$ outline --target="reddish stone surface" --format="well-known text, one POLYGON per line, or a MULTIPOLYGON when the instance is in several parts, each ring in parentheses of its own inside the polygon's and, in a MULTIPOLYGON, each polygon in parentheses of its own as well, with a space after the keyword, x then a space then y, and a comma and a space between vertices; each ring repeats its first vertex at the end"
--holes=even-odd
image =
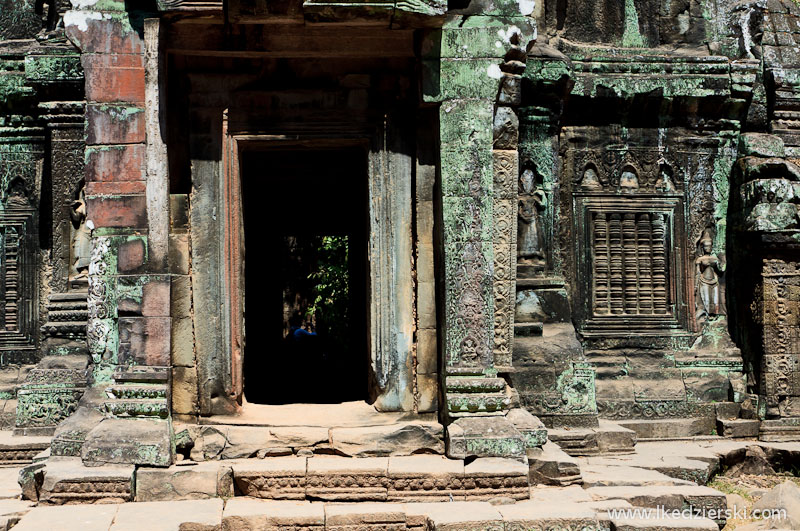
POLYGON ((123 293, 136 293, 137 290, 130 291, 126 289, 121 290, 118 299, 118 307, 120 314, 134 316, 157 317, 170 317, 170 293, 171 283, 169 277, 162 275, 145 275, 118 275, 118 283, 119 287, 128 286, 141 286, 141 296, 127 296, 123 293))
POLYGON ((148 225, 146 205, 146 197, 142 195, 121 195, 119 196, 87 196, 87 217, 94 223, 95 227, 115 227, 146 228, 148 225))
MULTIPOLYGON (((67 36, 85 53, 144 54, 144 42, 140 33, 133 29, 128 18, 128 13, 103 13, 101 19, 88 19, 81 25, 67 24, 66 29, 67 36)), ((85 13, 78 10, 79 14, 85 13)))
POLYGON ((89 182, 145 181, 146 150, 144 144, 126 144, 128 145, 108 146, 87 149, 86 162, 86 175, 89 182))
POLYGON ((122 273, 129 273, 140 269, 146 264, 146 253, 145 242, 141 239, 133 239, 121 243, 118 249, 117 266, 117 270, 122 273))
POLYGON ((87 100, 91 102, 127 102, 140 103, 144 101, 145 87, 145 75, 142 55, 96 54, 83 55, 81 59, 85 74, 86 81, 85 86, 87 100))
POLYGON ((168 277, 162 278, 155 278, 151 280, 143 286, 142 307, 142 315, 158 317, 170 316, 170 281, 168 277))
POLYGON ((107 144, 122 144, 143 143, 145 139, 145 116, 144 109, 131 104, 87 104, 86 111, 86 139, 87 145, 107 144))
POLYGON ((145 181, 124 181, 122 182, 91 182, 87 183, 86 190, 86 195, 106 195, 129 194, 144 194, 146 190, 146 185, 145 181))
POLYGON ((119 357, 120 363, 133 363, 154 366, 167 366, 170 362, 170 331, 171 319, 167 317, 120 317, 119 322, 119 357))

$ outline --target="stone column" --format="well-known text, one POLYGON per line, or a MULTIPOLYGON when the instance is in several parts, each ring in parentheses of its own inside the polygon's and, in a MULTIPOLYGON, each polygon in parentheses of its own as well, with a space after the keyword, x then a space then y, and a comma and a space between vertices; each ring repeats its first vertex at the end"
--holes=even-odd
POLYGON ((127 10, 124 2, 82 3, 64 16, 67 35, 81 50, 81 60, 85 73, 86 115, 86 185, 87 219, 93 229, 91 262, 89 272, 89 315, 88 340, 96 385, 106 387, 105 418, 88 433, 80 455, 86 464, 119 463, 166 465, 171 462, 169 410, 166 397, 170 360, 170 281, 166 267, 167 174, 163 163, 163 143, 154 136, 160 111, 157 24, 155 37, 145 23, 147 13, 127 10), (136 382, 145 381, 161 384, 155 392, 142 396, 136 382))
POLYGON ((475 25, 464 27, 461 14, 452 16, 440 31, 432 32, 424 46, 424 100, 440 103, 441 193, 444 287, 443 336, 445 380, 445 408, 451 423, 448 427, 448 454, 453 457, 478 456, 524 457, 526 444, 522 434, 505 416, 514 404, 513 394, 503 378, 497 377, 498 369, 508 370, 510 363, 513 299, 515 214, 517 143, 517 118, 512 106, 518 104, 518 76, 524 68, 523 55, 517 54, 517 64, 511 66, 507 51, 521 41, 527 43, 536 34, 529 13, 520 13, 519 5, 503 5, 497 9, 503 15, 478 17, 475 25))

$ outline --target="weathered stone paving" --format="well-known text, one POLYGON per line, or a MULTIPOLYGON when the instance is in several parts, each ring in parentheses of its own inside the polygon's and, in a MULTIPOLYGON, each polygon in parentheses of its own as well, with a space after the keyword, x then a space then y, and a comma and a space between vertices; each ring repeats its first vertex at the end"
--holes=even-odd
POLYGON ((732 441, 715 439, 639 443, 631 454, 573 458, 581 483, 565 487, 540 485, 521 487, 527 466, 512 460, 486 458, 467 463, 438 456, 414 456, 390 458, 298 457, 220 460, 174 466, 166 469, 146 468, 118 470, 117 484, 130 486, 135 473, 135 493, 115 497, 111 488, 105 500, 93 493, 104 480, 114 481, 110 470, 102 466, 90 476, 77 458, 59 460, 62 464, 45 478, 40 507, 19 499, 20 488, 12 485, 19 468, 0 469, 10 486, 0 491, 0 508, 12 520, 27 512, 16 529, 46 529, 54 520, 84 531, 130 529, 236 530, 245 529, 325 529, 516 530, 558 527, 562 529, 665 530, 715 530, 725 523, 726 494, 702 485, 724 465, 740 461, 748 447, 758 446, 768 455, 791 461, 800 455, 800 443, 761 443, 753 441, 732 441), (670 512, 689 508, 714 518, 675 516, 670 512), (67 491, 82 505, 47 506, 47 502, 63 503, 67 491), (83 486, 67 487, 78 477, 84 478, 83 486))

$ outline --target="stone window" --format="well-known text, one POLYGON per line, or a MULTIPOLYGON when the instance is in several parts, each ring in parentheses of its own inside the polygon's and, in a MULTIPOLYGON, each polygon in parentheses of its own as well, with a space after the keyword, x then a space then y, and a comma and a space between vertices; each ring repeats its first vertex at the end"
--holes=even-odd
POLYGON ((609 331, 652 330, 680 328, 682 318, 676 302, 681 282, 681 267, 684 249, 674 245, 676 230, 682 210, 680 199, 676 197, 632 196, 611 195, 600 192, 581 194, 576 197, 579 219, 579 255, 583 273, 578 276, 586 303, 584 325, 585 330, 609 331))

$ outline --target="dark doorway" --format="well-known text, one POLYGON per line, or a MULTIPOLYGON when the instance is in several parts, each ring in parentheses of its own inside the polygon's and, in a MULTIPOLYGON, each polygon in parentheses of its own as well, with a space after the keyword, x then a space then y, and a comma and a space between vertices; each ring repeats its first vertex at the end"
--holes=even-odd
POLYGON ((367 353, 368 349, 367 298, 368 191, 366 150, 352 148, 340 149, 278 149, 244 153, 242 159, 242 196, 245 243, 245 323, 244 392, 247 401, 252 403, 277 404, 302 402, 331 403, 365 399, 367 395, 367 353))

